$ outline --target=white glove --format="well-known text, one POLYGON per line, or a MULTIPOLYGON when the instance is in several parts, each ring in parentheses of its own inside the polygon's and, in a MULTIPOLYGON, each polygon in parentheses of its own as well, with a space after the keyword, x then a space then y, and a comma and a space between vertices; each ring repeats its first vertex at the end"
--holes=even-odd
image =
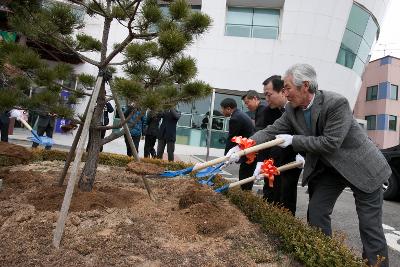
POLYGON ((305 162, 304 156, 303 158, 300 154, 297 154, 295 158, 296 160, 296 162, 299 162, 303 164, 297 168, 304 168, 305 162))
POLYGON ((264 175, 260 174, 261 170, 261 166, 263 165, 263 162, 257 162, 257 164, 254 172, 253 175, 254 176, 256 177, 256 180, 260 180, 264 178, 264 175))
POLYGON ((238 152, 241 150, 239 146, 238 145, 232 148, 227 152, 226 156, 229 157, 227 164, 228 165, 233 163, 237 163, 239 161, 240 157, 237 153, 238 152))
POLYGON ((280 138, 284 140, 284 143, 277 145, 280 147, 285 148, 290 145, 292 144, 293 135, 284 134, 280 134, 275 136, 277 137, 275 138, 280 138))

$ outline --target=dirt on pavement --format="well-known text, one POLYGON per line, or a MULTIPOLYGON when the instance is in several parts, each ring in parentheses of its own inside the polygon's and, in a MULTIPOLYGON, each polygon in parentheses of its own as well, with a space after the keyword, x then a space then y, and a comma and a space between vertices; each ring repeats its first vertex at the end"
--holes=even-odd
MULTIPOLYGON (((99 166, 93 191, 88 193, 75 189, 60 249, 55 249, 52 245, 53 234, 66 187, 57 187, 57 180, 64 163, 59 161, 14 166, 3 174, 3 187, 0 193, 0 266, 292 266, 292 261, 276 251, 276 247, 257 225, 250 223, 245 216, 222 195, 214 193, 209 187, 200 185, 192 179, 172 179, 152 178, 149 182, 157 198, 156 202, 151 201, 139 176, 120 167, 99 166)), ((137 167, 147 169, 148 165, 137 167)))

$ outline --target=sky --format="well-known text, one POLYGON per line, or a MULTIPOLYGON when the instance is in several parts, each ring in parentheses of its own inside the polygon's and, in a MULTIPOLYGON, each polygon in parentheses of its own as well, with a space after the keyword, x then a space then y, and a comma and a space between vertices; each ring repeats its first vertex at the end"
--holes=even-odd
POLYGON ((387 12, 385 16, 381 25, 380 34, 379 38, 373 47, 371 53, 371 61, 384 56, 389 55, 400 58, 400 0, 391 0, 387 9, 387 12))

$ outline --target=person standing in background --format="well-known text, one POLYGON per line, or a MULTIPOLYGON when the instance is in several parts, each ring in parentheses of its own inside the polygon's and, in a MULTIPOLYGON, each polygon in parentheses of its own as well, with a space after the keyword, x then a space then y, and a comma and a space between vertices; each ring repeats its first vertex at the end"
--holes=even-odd
MULTIPOLYGON (((37 132, 39 136, 44 136, 45 132, 47 137, 52 138, 54 130, 55 124, 56 114, 52 113, 39 113, 37 127, 37 132)), ((33 141, 32 148, 35 148, 39 146, 39 144, 33 141)), ((50 150, 52 146, 46 146, 45 148, 46 150, 50 150)))
MULTIPOLYGON (((128 126, 130 130, 130 134, 131 136, 137 152, 139 152, 139 145, 141 137, 143 133, 143 131, 146 126, 146 117, 145 115, 141 116, 141 111, 137 109, 132 105, 130 105, 126 111, 123 113, 126 119, 133 110, 134 114, 131 117, 128 122, 128 126)), ((127 150, 127 154, 130 158, 133 154, 133 153, 129 144, 128 140, 124 134, 124 138, 127 150)))
POLYGON ((162 159, 165 148, 166 145, 167 147, 168 161, 174 161, 174 154, 176 138, 176 126, 179 119, 181 115, 176 109, 171 109, 161 113, 162 122, 159 129, 158 139, 157 154, 157 158, 162 159))
MULTIPOLYGON (((114 108, 112 106, 109 102, 107 102, 104 108, 102 122, 102 126, 106 126, 108 125, 110 121, 109 118, 109 113, 110 113, 114 112, 114 108)), ((104 139, 106 132, 106 130, 101 130, 101 139, 104 139)), ((103 146, 101 146, 100 151, 103 151, 103 146)))
POLYGON ((152 158, 156 158, 156 151, 154 147, 156 142, 159 130, 159 125, 161 118, 160 119, 160 114, 158 114, 151 110, 148 110, 147 115, 147 126, 144 131, 145 137, 144 153, 144 157, 147 158, 151 156, 152 158))
POLYGON ((9 111, 4 111, 4 112, 0 114, 0 121, 1 137, 1 141, 4 142, 8 142, 8 132, 10 119, 9 118, 9 111))
MULTIPOLYGON (((226 98, 220 103, 221 111, 225 117, 230 117, 229 123, 229 127, 228 136, 225 148, 225 155, 230 156, 236 152, 240 150, 238 145, 230 140, 236 136, 241 136, 247 138, 249 138, 255 131, 254 125, 250 117, 245 113, 237 108, 237 104, 235 100, 231 98, 226 98)), ((243 159, 239 159, 240 163, 239 172, 239 180, 241 180, 252 176, 257 162, 255 160, 253 163, 247 164, 243 159)), ((252 190, 253 182, 252 182, 241 185, 242 190, 252 190)))

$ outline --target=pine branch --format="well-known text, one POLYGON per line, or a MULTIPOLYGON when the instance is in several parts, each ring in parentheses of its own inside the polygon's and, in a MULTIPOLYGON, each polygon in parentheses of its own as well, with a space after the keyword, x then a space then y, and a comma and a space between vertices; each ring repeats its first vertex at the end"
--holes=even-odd
POLYGON ((96 10, 85 4, 83 1, 79 0, 68 0, 68 1, 73 3, 84 7, 88 10, 90 10, 90 11, 103 17, 106 17, 107 15, 107 14, 99 12, 96 10))
POLYGON ((75 54, 81 59, 86 62, 95 66, 99 66, 99 62, 98 62, 87 57, 83 55, 78 52, 63 40, 62 39, 55 36, 53 35, 55 34, 49 34, 42 26, 37 20, 35 16, 31 13, 29 9, 25 7, 25 9, 29 14, 34 21, 35 21, 35 25, 39 26, 42 31, 38 31, 42 34, 50 37, 56 40, 62 44, 67 48, 73 52, 75 54))

